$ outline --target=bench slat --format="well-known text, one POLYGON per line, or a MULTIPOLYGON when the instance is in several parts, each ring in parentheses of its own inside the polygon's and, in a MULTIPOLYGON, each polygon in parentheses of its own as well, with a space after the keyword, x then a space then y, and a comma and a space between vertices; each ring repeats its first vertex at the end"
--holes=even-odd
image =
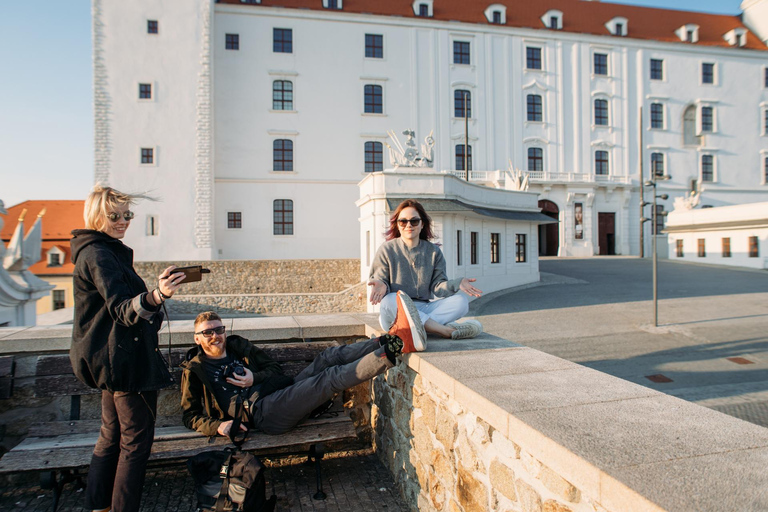
MULTIPOLYGON (((66 435, 67 445, 55 443, 55 438, 39 439, 38 449, 33 449, 37 440, 28 439, 5 455, 0 459, 0 473, 10 472, 35 471, 50 469, 71 469, 84 467, 89 465, 97 435, 91 435, 87 444, 84 435, 66 435), (73 446, 72 441, 80 444, 73 446)), ((327 443, 330 448, 356 440, 357 438, 353 424, 349 418, 343 417, 307 422, 285 434, 273 436, 256 433, 244 444, 243 449, 259 454, 275 454, 307 451, 310 445, 319 442, 327 443)), ((181 427, 170 427, 154 442, 150 461, 172 461, 185 459, 200 452, 227 447, 231 445, 228 439, 219 436, 212 444, 207 437, 181 427)))

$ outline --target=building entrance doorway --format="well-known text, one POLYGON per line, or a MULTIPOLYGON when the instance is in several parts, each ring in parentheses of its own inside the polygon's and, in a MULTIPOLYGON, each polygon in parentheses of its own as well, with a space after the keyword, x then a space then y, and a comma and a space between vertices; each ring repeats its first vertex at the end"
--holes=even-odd
MULTIPOLYGON (((559 223, 545 224, 539 226, 539 256, 557 256, 559 247, 559 223)), ((557 206, 554 202, 547 200, 540 200, 537 205, 542 209, 542 213, 556 220, 559 220, 559 210, 557 206)))
POLYGON ((615 213, 608 213, 598 212, 598 233, 599 255, 615 255, 615 213))

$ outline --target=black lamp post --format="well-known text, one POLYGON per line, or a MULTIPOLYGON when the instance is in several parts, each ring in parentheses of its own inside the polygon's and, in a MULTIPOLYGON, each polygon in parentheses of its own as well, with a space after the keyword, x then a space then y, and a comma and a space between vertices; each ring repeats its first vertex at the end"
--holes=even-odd
POLYGON ((651 203, 645 202, 640 203, 642 208, 648 205, 652 205, 652 213, 651 218, 642 217, 641 223, 652 221, 652 248, 653 288, 654 320, 654 326, 658 328, 658 281, 657 270, 658 266, 657 243, 657 198, 664 200, 668 199, 668 194, 657 194, 657 181, 662 180, 669 180, 670 176, 666 175, 662 176, 657 176, 655 171, 652 172, 652 180, 645 181, 644 186, 653 188, 653 199, 651 203))

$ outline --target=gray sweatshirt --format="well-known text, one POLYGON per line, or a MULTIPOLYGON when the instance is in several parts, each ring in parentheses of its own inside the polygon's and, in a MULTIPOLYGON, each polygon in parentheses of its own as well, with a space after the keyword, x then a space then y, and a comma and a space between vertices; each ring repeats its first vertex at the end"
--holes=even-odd
POLYGON ((377 252, 371 267, 370 278, 382 281, 387 287, 387 293, 393 293, 401 290, 414 300, 429 301, 433 296, 442 298, 451 296, 457 292, 462 279, 448 280, 446 274, 446 265, 444 257, 440 249, 429 241, 421 240, 415 248, 411 249, 398 237, 381 245, 377 252))

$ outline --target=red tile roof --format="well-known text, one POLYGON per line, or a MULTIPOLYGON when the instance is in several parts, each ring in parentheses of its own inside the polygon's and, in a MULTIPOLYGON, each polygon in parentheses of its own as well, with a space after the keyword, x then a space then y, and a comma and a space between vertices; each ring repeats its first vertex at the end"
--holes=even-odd
MULTIPOLYGON (((695 45, 731 47, 722 37, 733 28, 747 28, 737 16, 701 13, 697 12, 643 7, 594 1, 576 0, 547 0, 540 2, 525 0, 488 0, 481 2, 462 0, 433 0, 433 19, 444 21, 458 21, 468 23, 489 24, 483 12, 489 5, 498 4, 506 6, 506 26, 542 29, 546 30, 541 18, 548 10, 555 9, 563 12, 563 31, 613 37, 604 25, 615 17, 625 17, 628 21, 628 38, 684 43, 675 35, 675 30, 686 24, 699 24, 699 41, 695 45)), ((408 17, 415 18, 411 0, 343 0, 343 12, 408 17)), ((322 0, 262 0, 260 4, 244 4, 239 0, 219 0, 222 4, 244 5, 255 8, 263 7, 279 7, 315 10, 323 10, 322 0)), ((746 48, 756 50, 768 50, 756 35, 748 31, 746 48)))
POLYGON ((4 225, 0 234, 0 238, 7 244, 10 240, 16 227, 19 216, 24 209, 28 210, 25 219, 25 230, 28 231, 32 226, 39 212, 45 207, 46 212, 42 220, 43 240, 53 240, 68 241, 71 237, 71 230, 85 227, 83 216, 84 200, 33 200, 23 202, 8 208, 8 215, 3 216, 4 225))
POLYGON ((33 225, 39 212, 45 207, 46 212, 42 219, 43 240, 40 260, 29 268, 32 273, 38 275, 72 275, 75 266, 69 261, 71 257, 69 243, 72 229, 84 228, 85 224, 83 218, 84 200, 39 200, 37 201, 26 201, 8 208, 8 215, 2 216, 4 223, 0 236, 6 246, 10 240, 18 222, 18 218, 24 209, 28 210, 24 221, 25 235, 33 225), (49 268, 47 261, 47 252, 54 246, 59 247, 65 254, 60 258, 62 265, 49 268))

